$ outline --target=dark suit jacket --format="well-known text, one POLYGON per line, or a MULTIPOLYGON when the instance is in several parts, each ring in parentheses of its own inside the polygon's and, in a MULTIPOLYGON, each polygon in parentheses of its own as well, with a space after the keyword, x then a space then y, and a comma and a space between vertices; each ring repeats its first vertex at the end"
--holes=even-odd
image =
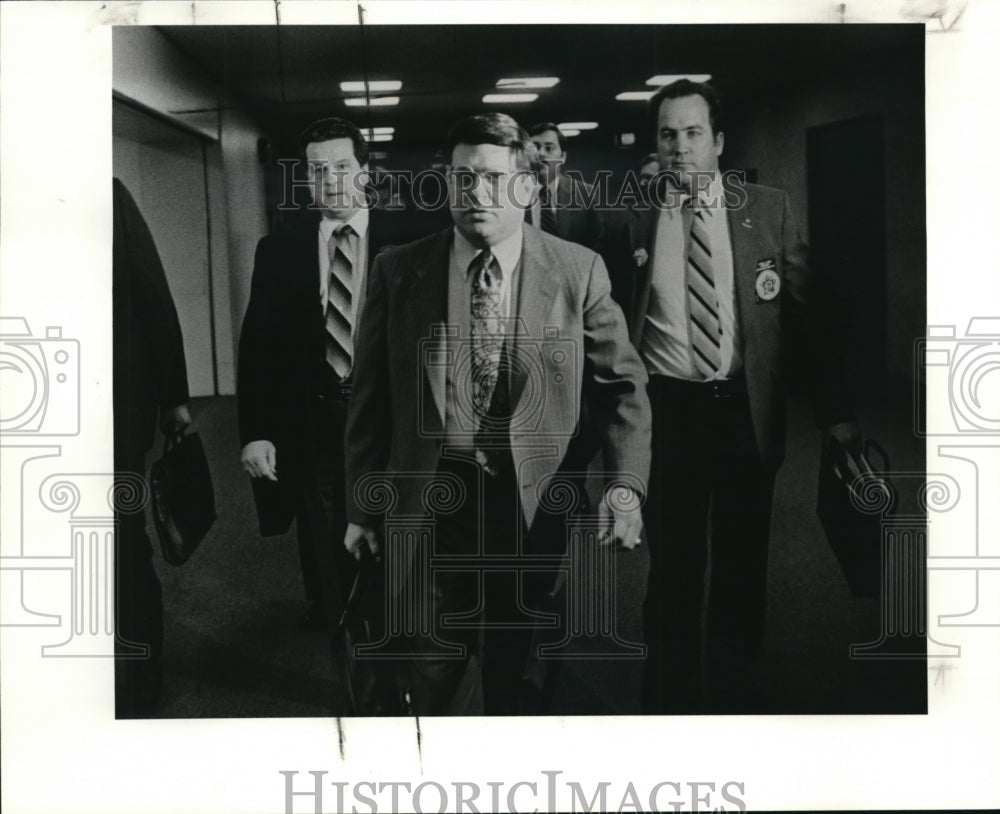
POLYGON ((590 249, 597 250, 604 240, 604 218, 599 209, 600 202, 594 196, 594 191, 592 186, 573 176, 561 175, 556 190, 556 235, 566 240, 580 244, 590 249))
MULTIPOLYGON (((651 437, 649 406, 642 363, 629 343, 623 314, 610 298, 610 285, 602 259, 581 246, 552 237, 525 223, 516 313, 521 321, 512 343, 511 406, 515 416, 527 397, 537 400, 536 420, 512 428, 510 440, 526 526, 531 530, 547 480, 562 466, 578 425, 581 397, 586 399, 595 425, 600 429, 606 469, 637 478, 642 492, 648 475, 651 437), (528 371, 536 371, 528 387, 528 371)), ((373 506, 363 504, 354 488, 366 475, 384 473, 398 494, 398 514, 425 514, 424 492, 440 461, 445 417, 446 352, 440 327, 446 322, 449 256, 453 235, 451 229, 381 255, 373 266, 362 335, 356 352, 355 387, 347 418, 346 456, 349 521, 377 528, 382 516, 373 506)))
MULTIPOLYGON (((250 298, 241 333, 238 366, 238 406, 240 439, 243 446, 254 440, 270 440, 276 447, 278 483, 254 478, 253 486, 262 535, 285 533, 291 523, 304 478, 315 477, 314 439, 324 428, 314 426, 316 402, 329 371, 325 358, 325 328, 323 308, 319 296, 318 216, 291 232, 263 237, 257 245, 250 298)), ((368 256, 369 272, 376 254, 393 240, 400 241, 397 225, 388 214, 371 209, 368 234, 368 256)))
MULTIPOLYGON (((819 282, 807 264, 807 249, 800 236, 791 213, 788 195, 779 190, 747 183, 745 206, 727 211, 734 267, 736 314, 740 324, 745 375, 757 445, 765 466, 778 468, 785 451, 784 360, 787 344, 800 341, 806 346, 809 362, 805 374, 818 424, 824 426, 853 419, 839 361, 832 345, 836 338, 817 306, 819 282), (773 259, 780 282, 779 294, 773 300, 758 298, 756 291, 758 264, 773 259)), ((658 210, 653 207, 637 211, 619 238, 614 267, 616 293, 628 306, 631 340, 638 347, 642 339, 654 260, 655 227, 658 210), (641 266, 634 256, 637 249, 647 253, 641 266)))
POLYGON ((151 234, 134 200, 122 182, 116 178, 113 182, 113 396, 116 460, 121 454, 131 460, 147 451, 155 440, 158 410, 178 406, 188 401, 189 396, 182 333, 162 264, 151 234))

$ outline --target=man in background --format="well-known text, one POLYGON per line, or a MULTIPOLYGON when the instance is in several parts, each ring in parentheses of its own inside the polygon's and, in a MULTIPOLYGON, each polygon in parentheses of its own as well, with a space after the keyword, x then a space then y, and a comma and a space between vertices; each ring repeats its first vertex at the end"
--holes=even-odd
POLYGON ((539 175, 538 204, 538 220, 532 224, 546 232, 597 251, 604 234, 603 219, 594 196, 593 188, 578 178, 567 176, 563 170, 568 157, 566 149, 566 138, 555 123, 543 122, 531 127, 528 132, 535 147, 542 170, 539 175))
MULTIPOLYGON (((189 397, 183 340, 177 315, 160 257, 147 224, 127 188, 119 179, 113 179, 113 365, 114 463, 116 473, 146 479, 146 455, 154 443, 157 425, 167 437, 184 430, 192 421, 186 404, 189 397)), ((145 528, 145 512, 122 512, 114 507, 117 526, 115 568, 116 602, 116 716, 126 718, 151 714, 158 701, 162 685, 163 615, 162 589, 152 563, 153 549, 145 528), (137 657, 135 646, 149 648, 147 657, 137 657)))

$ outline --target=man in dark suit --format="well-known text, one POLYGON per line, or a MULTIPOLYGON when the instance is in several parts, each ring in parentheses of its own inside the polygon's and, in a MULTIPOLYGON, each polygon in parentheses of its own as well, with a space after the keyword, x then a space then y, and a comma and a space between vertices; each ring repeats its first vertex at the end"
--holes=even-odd
POLYGON ((784 192, 756 185, 723 187, 718 162, 724 143, 716 94, 709 85, 682 80, 660 89, 650 102, 662 172, 651 192, 655 205, 637 213, 620 236, 615 273, 632 279, 615 289, 629 292, 630 335, 650 375, 649 391, 653 412, 653 464, 644 518, 652 562, 643 616, 648 653, 643 685, 644 712, 749 711, 754 707, 749 687, 764 628, 767 556, 774 477, 784 453, 784 404, 782 356, 792 342, 809 350, 807 376, 818 422, 828 437, 846 444, 856 443, 857 430, 816 305, 816 286, 784 192), (701 679, 703 594, 706 565, 710 575, 704 639, 708 693, 701 679))
POLYGON ((529 128, 529 134, 537 152, 542 171, 539 175, 538 206, 532 210, 531 222, 545 232, 582 245, 597 251, 604 236, 604 221, 592 187, 576 177, 566 175, 563 171, 568 155, 566 151, 566 138, 555 123, 541 122, 529 128))
POLYGON ((484 573, 481 591, 476 570, 491 559, 558 554, 565 543, 564 512, 548 495, 554 477, 570 459, 583 395, 602 437, 606 469, 620 474, 627 486, 602 499, 598 514, 605 522, 604 542, 635 546, 640 528, 638 497, 647 474, 650 434, 645 378, 638 356, 628 342, 623 315, 612 300, 604 262, 590 250, 542 233, 524 222, 522 209, 532 194, 531 146, 526 133, 509 116, 493 113, 464 118, 451 130, 449 180, 454 228, 384 254, 375 262, 356 360, 354 393, 347 421, 348 551, 381 550, 382 522, 399 517, 429 518, 435 535, 412 546, 391 540, 385 554, 387 571, 402 575, 402 594, 427 593, 439 641, 456 641, 456 630, 441 626, 442 617, 464 618, 469 626, 486 625, 482 649, 475 630, 466 626, 461 657, 439 651, 433 637, 413 636, 412 699, 417 714, 515 714, 532 630, 510 626, 551 584, 551 575, 484 573), (423 572, 417 565, 431 554, 469 559, 468 571, 423 572), (378 492, 373 477, 397 497, 390 517, 368 498, 378 492), (458 504, 442 508, 432 486, 440 482, 454 487, 458 504))
POLYGON ((332 629, 339 619, 355 574, 355 564, 340 544, 344 534, 343 439, 346 410, 351 389, 354 343, 360 330, 370 264, 378 250, 389 242, 390 215, 367 207, 372 201, 367 187, 368 147, 359 129, 345 120, 330 117, 310 124, 299 137, 299 150, 307 163, 312 201, 318 216, 298 229, 262 238, 257 246, 250 298, 240 338, 238 397, 242 463, 253 480, 261 532, 265 535, 285 533, 295 518, 304 584, 309 605, 307 625, 332 629))
MULTIPOLYGON (((127 473, 146 478, 145 457, 154 442, 157 424, 168 437, 186 428, 191 422, 186 403, 189 397, 183 341, 176 311, 154 240, 135 202, 122 181, 113 178, 113 363, 114 459, 116 473, 127 473)), ((116 511, 116 653, 124 657, 116 660, 116 715, 127 718, 151 712, 158 700, 162 679, 160 661, 163 645, 163 607, 161 586, 152 564, 153 550, 145 529, 145 513, 116 511), (128 645, 149 646, 148 658, 132 658, 136 650, 128 645)))

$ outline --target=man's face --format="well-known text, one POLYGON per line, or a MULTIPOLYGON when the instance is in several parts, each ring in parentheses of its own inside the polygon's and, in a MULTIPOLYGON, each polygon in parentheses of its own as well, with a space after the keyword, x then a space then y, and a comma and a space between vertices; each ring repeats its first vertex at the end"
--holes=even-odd
POLYGON ((559 166, 566 161, 566 155, 560 146, 558 133, 554 130, 547 130, 530 138, 537 150, 539 157, 545 164, 545 179, 546 183, 553 181, 558 173, 559 166))
POLYGON ((367 182, 367 167, 359 164, 354 154, 353 141, 345 137, 319 142, 311 142, 306 147, 307 170, 311 185, 311 192, 314 203, 323 206, 323 217, 346 221, 365 203, 364 187, 367 182))
POLYGON ((510 148, 491 144, 458 144, 454 149, 448 178, 452 217, 457 228, 472 244, 481 247, 495 245, 513 234, 524 221, 524 211, 530 200, 533 184, 530 174, 516 168, 514 156, 510 148))
POLYGON ((638 176, 639 185, 644 190, 646 190, 652 178, 659 172, 660 166, 658 162, 654 161, 650 161, 643 164, 640 168, 638 176))
POLYGON ((678 173, 682 185, 690 186, 690 171, 717 172, 719 168, 718 158, 723 150, 723 136, 721 132, 713 136, 707 102, 698 94, 672 99, 662 101, 658 114, 657 135, 657 150, 661 169, 678 173))

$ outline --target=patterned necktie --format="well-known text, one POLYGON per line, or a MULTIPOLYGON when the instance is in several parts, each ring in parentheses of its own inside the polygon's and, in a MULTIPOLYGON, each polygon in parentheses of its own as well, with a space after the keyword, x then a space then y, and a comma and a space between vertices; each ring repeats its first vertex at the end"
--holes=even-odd
POLYGON ((351 226, 344 225, 332 233, 328 242, 329 280, 326 308, 326 360, 340 378, 346 378, 350 372, 352 363, 352 278, 353 252, 351 246, 351 235, 355 234, 351 226))
POLYGON ((713 275, 711 246, 705 220, 711 213, 688 200, 686 204, 691 214, 688 246, 686 280, 690 320, 691 341, 696 370, 706 379, 714 378, 721 368, 721 346, 720 341, 722 330, 719 315, 719 303, 713 275))
POLYGON ((504 335, 501 304, 501 270, 496 260, 488 250, 484 250, 471 264, 473 271, 471 299, 471 361, 473 409, 480 420, 487 415, 498 379, 504 335))
POLYGON ((545 232, 551 234, 556 234, 556 216, 550 199, 549 186, 543 186, 540 193, 540 228, 545 232))

